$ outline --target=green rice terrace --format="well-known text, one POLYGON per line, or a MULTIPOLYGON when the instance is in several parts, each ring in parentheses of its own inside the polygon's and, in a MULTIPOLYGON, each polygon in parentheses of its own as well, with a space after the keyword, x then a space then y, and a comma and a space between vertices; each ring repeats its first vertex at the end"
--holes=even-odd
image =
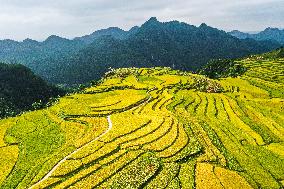
POLYGON ((254 56, 237 62, 247 69, 244 74, 235 78, 230 77, 213 80, 200 75, 177 71, 167 68, 133 68, 112 70, 97 84, 84 90, 83 92, 63 97, 54 105, 45 109, 25 113, 17 117, 0 120, 0 188, 6 189, 17 188, 37 189, 42 188, 119 188, 185 189, 196 188, 200 189, 229 188, 241 189, 252 188, 266 188, 272 189, 283 188, 284 182, 284 59, 254 56))

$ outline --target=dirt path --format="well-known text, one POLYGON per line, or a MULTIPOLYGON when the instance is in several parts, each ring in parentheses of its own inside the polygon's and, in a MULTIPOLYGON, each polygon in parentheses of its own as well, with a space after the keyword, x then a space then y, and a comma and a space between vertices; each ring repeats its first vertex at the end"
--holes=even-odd
POLYGON ((92 140, 86 144, 77 149, 71 153, 63 159, 56 164, 52 169, 52 170, 47 173, 46 176, 36 183, 30 187, 28 188, 31 189, 35 188, 39 185, 44 181, 49 178, 58 167, 73 155, 79 151, 85 146, 88 145, 93 142, 99 139, 109 132, 112 128, 113 125, 111 120, 111 116, 110 115, 107 117, 108 125, 108 129, 99 136, 92 140))

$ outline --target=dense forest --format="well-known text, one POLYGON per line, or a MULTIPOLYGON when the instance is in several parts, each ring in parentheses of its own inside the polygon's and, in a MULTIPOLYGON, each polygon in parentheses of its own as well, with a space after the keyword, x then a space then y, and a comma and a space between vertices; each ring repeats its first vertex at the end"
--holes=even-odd
POLYGON ((30 110, 35 108, 39 108, 43 106, 54 98, 59 95, 63 95, 64 93, 62 90, 48 84, 42 79, 34 74, 31 70, 26 67, 22 65, 6 64, 0 62, 0 118, 17 115, 23 111, 30 110))

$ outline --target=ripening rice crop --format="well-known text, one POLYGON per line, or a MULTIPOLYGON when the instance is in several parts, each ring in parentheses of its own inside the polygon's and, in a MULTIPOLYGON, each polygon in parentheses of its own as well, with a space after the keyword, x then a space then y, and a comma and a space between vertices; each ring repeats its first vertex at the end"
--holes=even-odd
POLYGON ((283 60, 256 60, 252 58, 238 62, 249 70, 237 78, 225 78, 218 80, 213 80, 193 74, 164 68, 124 68, 108 72, 102 80, 95 85, 79 93, 60 98, 58 103, 46 109, 25 113, 17 117, 0 121, 0 188, 6 189, 17 188, 120 188, 164 188, 168 189, 185 188, 266 188, 279 189, 284 187, 284 138, 283 60), (212 83, 218 90, 208 88, 212 83))

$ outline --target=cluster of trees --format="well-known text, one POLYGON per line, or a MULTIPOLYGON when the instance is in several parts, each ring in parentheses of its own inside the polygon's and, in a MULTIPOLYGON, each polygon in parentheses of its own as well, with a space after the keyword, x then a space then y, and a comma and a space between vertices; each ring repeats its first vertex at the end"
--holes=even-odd
POLYGON ((198 91, 210 93, 220 93, 224 91, 223 87, 218 82, 201 77, 196 77, 194 80, 194 82, 192 86, 192 88, 198 91))
POLYGON ((139 69, 137 68, 120 68, 116 69, 110 68, 109 71, 104 74, 104 78, 125 78, 129 76, 130 75, 138 76, 139 74, 139 69))

